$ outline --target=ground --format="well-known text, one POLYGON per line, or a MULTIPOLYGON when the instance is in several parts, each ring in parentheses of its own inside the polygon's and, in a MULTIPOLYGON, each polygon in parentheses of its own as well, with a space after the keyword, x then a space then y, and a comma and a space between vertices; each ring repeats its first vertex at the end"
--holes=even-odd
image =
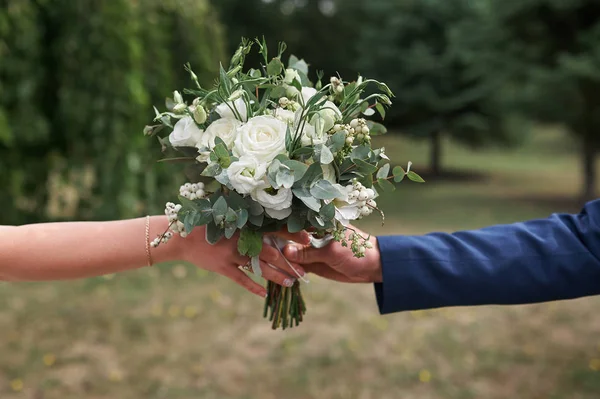
MULTIPOLYGON (((150 398, 187 399, 195 398, 276 399, 443 399, 593 399, 600 393, 600 318, 596 317, 600 297, 528 306, 454 308, 379 316, 371 286, 340 285, 314 277, 304 289, 309 309, 304 323, 294 330, 273 332, 261 315, 262 303, 230 282, 186 265, 163 265, 115 276, 75 282, 0 284, 0 399, 125 399, 150 398)), ((519 150, 470 150, 452 145, 445 145, 444 165, 455 173, 420 185, 402 182, 394 194, 386 194, 378 201, 388 217, 383 228, 375 215, 359 226, 377 234, 419 234, 434 231, 452 231, 547 216, 553 212, 576 212, 580 205, 574 199, 581 183, 574 145, 558 130, 542 129, 519 150)), ((399 165, 412 160, 414 170, 426 172, 426 145, 390 136, 376 140, 399 165)))

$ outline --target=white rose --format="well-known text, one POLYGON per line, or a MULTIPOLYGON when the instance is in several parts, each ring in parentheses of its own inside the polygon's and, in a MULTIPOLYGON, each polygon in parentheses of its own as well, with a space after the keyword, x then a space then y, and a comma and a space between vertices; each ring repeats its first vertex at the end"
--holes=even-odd
POLYGON ((214 110, 223 118, 238 119, 237 113, 240 115, 241 121, 245 122, 247 119, 247 107, 245 102, 243 98, 239 98, 232 102, 228 102, 220 104, 214 110), (236 111, 234 114, 234 109, 236 111))
POLYGON ((221 118, 210 124, 205 131, 201 138, 200 145, 208 148, 213 149, 215 145, 215 138, 220 137, 228 148, 232 147, 238 135, 238 129, 242 124, 239 120, 230 118, 221 118))
POLYGON ((259 162, 267 164, 271 162, 277 155, 285 153, 285 147, 287 124, 272 116, 268 115, 264 115, 252 118, 238 129, 238 135, 234 143, 233 152, 237 157, 244 155, 253 155, 259 162))
POLYGON ((266 172, 266 164, 261 164, 252 156, 246 155, 241 157, 238 161, 231 163, 227 170, 227 172, 231 186, 240 194, 249 194, 258 188, 263 186, 263 178, 266 172))
MULTIPOLYGON (((215 143, 215 138, 218 137, 222 139, 229 150, 232 146, 238 133, 238 129, 242 124, 239 120, 230 118, 221 118, 210 124, 201 137, 201 139, 197 146, 200 150, 208 148, 210 150, 214 149, 215 143)), ((208 162, 210 158, 210 151, 200 151, 200 155, 196 158, 200 162, 208 162)))
MULTIPOLYGON (((342 118, 341 112, 338 108, 334 103, 330 101, 326 101, 322 106, 322 107, 317 114, 321 117, 322 121, 322 127, 324 132, 329 131, 334 125, 338 121, 342 118)), ((317 125, 319 117, 315 114, 311 120, 311 124, 319 130, 317 125)))
POLYGON ((287 68, 285 72, 284 82, 287 84, 291 85, 292 84, 294 80, 296 80, 301 83, 301 79, 300 76, 296 70, 295 69, 287 68))
POLYGON ((195 147, 200 142, 203 131, 199 129, 191 116, 185 116, 178 121, 175 125, 173 131, 169 136, 169 141, 173 147, 195 147))
MULTIPOLYGON (((269 193, 263 188, 259 188, 252 193, 252 198, 265 208, 265 212, 272 218, 280 220, 284 219, 290 215, 292 211, 291 209, 293 194, 291 189, 282 187, 273 194, 269 193)), ((271 187, 270 191, 273 191, 271 187)))

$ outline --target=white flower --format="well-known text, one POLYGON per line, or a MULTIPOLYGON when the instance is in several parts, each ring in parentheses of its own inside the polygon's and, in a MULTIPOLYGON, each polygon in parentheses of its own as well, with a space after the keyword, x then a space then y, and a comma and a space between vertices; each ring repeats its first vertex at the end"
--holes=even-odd
POLYGON ((228 102, 220 104, 214 110, 223 118, 238 119, 238 114, 244 123, 247 119, 247 109, 246 104, 243 98, 239 98, 232 102, 228 102))
POLYGON ((341 112, 338 108, 334 103, 330 101, 326 101, 322 106, 318 113, 313 116, 311 120, 311 124, 319 131, 322 125, 322 131, 326 132, 330 130, 335 124, 338 121, 342 118, 341 112), (320 115, 321 121, 318 120, 320 115))
POLYGON ((233 154, 239 157, 243 155, 252 155, 261 163, 269 164, 277 155, 285 153, 285 147, 287 124, 272 116, 268 115, 264 115, 252 118, 238 129, 238 134, 233 149, 233 154))
POLYGON ((175 125, 173 131, 169 136, 169 141, 173 147, 195 147, 200 142, 203 131, 199 129, 191 116, 185 116, 178 121, 175 125))
POLYGON ((250 155, 244 155, 237 161, 231 163, 227 170, 227 172, 231 186, 240 194, 249 194, 258 188, 263 186, 264 181, 263 178, 266 172, 266 164, 262 163, 259 163, 257 159, 250 155))
POLYGON ((239 120, 230 118, 221 118, 210 124, 207 128, 202 136, 200 144, 211 149, 215 147, 215 138, 218 137, 222 139, 228 149, 232 147, 238 135, 238 129, 242 124, 239 120))
MULTIPOLYGON (((263 188, 259 188, 252 193, 252 198, 265 208, 265 212, 272 218, 280 220, 284 219, 290 215, 292 211, 291 209, 293 194, 291 189, 282 187, 273 194, 269 193, 263 188)), ((268 188, 269 191, 273 191, 273 188, 268 188)))
POLYGON ((292 84, 294 80, 296 80, 301 83, 301 79, 300 76, 296 70, 295 69, 287 68, 285 72, 284 83, 291 85, 292 84))
POLYGON ((306 105, 311 98, 317 93, 317 90, 315 88, 309 87, 302 87, 302 91, 301 93, 303 100, 304 105, 306 105))
MULTIPOLYGON (((208 148, 211 151, 215 145, 215 138, 218 137, 222 139, 229 150, 232 147, 238 133, 238 129, 242 124, 239 120, 230 118, 221 118, 210 124, 202 136, 200 141, 197 146, 200 150, 208 148)), ((201 151, 197 159, 200 162, 208 162, 210 155, 210 151, 201 151)))
POLYGON ((323 144, 327 141, 325 135, 321 129, 320 135, 317 131, 313 125, 306 123, 302 131, 301 142, 302 146, 306 146, 323 144))
POLYGON ((295 112, 288 110, 279 108, 274 111, 274 116, 278 119, 288 124, 293 124, 296 118, 296 116, 295 112))

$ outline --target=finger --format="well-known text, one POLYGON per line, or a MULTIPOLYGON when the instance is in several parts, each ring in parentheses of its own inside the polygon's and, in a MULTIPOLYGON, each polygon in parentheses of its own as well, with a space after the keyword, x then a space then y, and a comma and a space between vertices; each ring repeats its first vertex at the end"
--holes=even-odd
POLYGON ((286 240, 293 241, 300 244, 306 245, 310 244, 310 236, 307 232, 303 230, 295 233, 290 233, 285 227, 276 233, 277 236, 286 240))
POLYGON ((229 278, 252 293, 264 298, 267 293, 265 288, 261 285, 252 280, 250 277, 236 267, 232 267, 219 272, 223 275, 229 278))
POLYGON ((305 269, 308 273, 312 273, 319 276, 327 279, 336 281, 341 282, 352 282, 349 278, 343 274, 322 263, 315 263, 313 264, 306 264, 305 269))
POLYGON ((290 287, 295 283, 296 279, 289 274, 270 265, 264 262, 261 262, 262 277, 279 285, 290 287))
POLYGON ((286 260, 279 250, 273 247, 265 245, 262 250, 260 257, 261 260, 270 264, 280 269, 285 271, 293 276, 298 276, 302 277, 306 274, 302 267, 296 264, 292 264, 286 260))
POLYGON ((305 264, 322 262, 328 258, 331 254, 329 248, 323 248, 319 249, 308 246, 303 246, 295 244, 290 244, 285 247, 283 252, 285 257, 290 261, 303 265, 305 264))

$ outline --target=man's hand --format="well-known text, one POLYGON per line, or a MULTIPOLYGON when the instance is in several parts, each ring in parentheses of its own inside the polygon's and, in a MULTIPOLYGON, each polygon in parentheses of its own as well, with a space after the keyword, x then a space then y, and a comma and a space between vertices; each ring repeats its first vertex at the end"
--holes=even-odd
MULTIPOLYGON (((350 283, 370 283, 382 281, 381 263, 379 251, 376 238, 372 236, 369 240, 373 247, 366 249, 364 258, 356 258, 349 247, 344 247, 338 242, 333 242, 325 247, 320 249, 296 244, 286 246, 284 250, 284 255, 292 262, 299 264, 305 270, 331 280, 350 283)), ((361 235, 366 236, 368 235, 354 228, 361 235)))

